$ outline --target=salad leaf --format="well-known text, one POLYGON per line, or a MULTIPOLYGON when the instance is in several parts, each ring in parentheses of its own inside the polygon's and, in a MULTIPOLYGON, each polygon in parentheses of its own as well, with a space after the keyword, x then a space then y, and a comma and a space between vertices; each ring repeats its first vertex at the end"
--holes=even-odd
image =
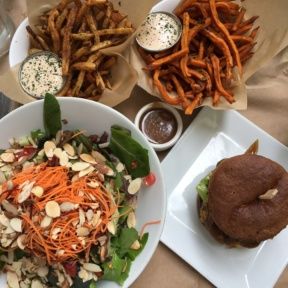
POLYGON ((208 202, 208 190, 209 182, 211 174, 208 174, 207 176, 202 179, 196 187, 196 189, 199 195, 203 202, 208 202))
POLYGON ((89 288, 97 288, 96 283, 93 279, 89 285, 89 288))
POLYGON ((61 119, 61 113, 60 106, 56 98, 52 94, 46 93, 44 100, 43 117, 45 131, 47 136, 55 136, 58 131, 61 130, 62 126, 61 119))
POLYGON ((148 150, 142 147, 137 141, 132 138, 130 134, 128 134, 127 129, 119 127, 115 125, 111 127, 111 135, 110 142, 109 146, 112 151, 120 160, 120 161, 124 163, 129 173, 131 174, 132 178, 143 177, 149 174, 150 170, 148 152, 148 150))
POLYGON ((141 246, 138 250, 129 249, 128 252, 127 256, 133 261, 135 260, 137 256, 141 253, 146 245, 147 242, 149 237, 149 233, 145 233, 140 239, 139 237, 139 241, 141 246))
POLYGON ((32 130, 30 134, 32 138, 34 141, 34 142, 38 143, 40 139, 43 139, 41 138, 45 137, 45 132, 39 129, 35 129, 37 130, 32 130))
POLYGON ((114 252, 110 261, 103 264, 103 266, 104 274, 102 279, 107 280, 114 281, 118 283, 119 285, 123 285, 124 282, 127 278, 130 270, 131 264, 131 260, 127 258, 123 259, 122 259, 114 252))

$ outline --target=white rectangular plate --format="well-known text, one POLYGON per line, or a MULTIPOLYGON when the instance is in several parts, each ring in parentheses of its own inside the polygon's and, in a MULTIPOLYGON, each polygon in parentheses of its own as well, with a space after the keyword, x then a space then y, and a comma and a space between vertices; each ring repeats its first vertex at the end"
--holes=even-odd
POLYGON ((219 160, 242 153, 258 138, 260 145, 259 154, 276 161, 288 171, 288 148, 273 138, 237 112, 233 111, 216 111, 205 107, 198 115, 187 129, 179 141, 162 162, 162 166, 165 184, 167 188, 168 200, 167 216, 161 241, 209 280, 218 287, 237 288, 271 288, 277 280, 287 263, 288 257, 288 228, 284 230, 272 240, 266 241, 254 249, 239 248, 229 248, 216 242, 200 223, 197 213, 196 198, 197 194, 196 187, 199 181, 213 169, 219 160))

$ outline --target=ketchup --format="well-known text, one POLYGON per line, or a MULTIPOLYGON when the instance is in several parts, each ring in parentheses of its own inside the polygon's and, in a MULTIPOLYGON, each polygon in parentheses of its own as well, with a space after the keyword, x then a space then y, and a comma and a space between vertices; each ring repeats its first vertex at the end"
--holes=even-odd
POLYGON ((160 108, 156 108, 147 111, 142 117, 140 121, 140 128, 145 135, 149 140, 151 142, 157 144, 161 144, 169 142, 175 135, 177 131, 177 121, 174 115, 169 111, 165 109, 160 108))

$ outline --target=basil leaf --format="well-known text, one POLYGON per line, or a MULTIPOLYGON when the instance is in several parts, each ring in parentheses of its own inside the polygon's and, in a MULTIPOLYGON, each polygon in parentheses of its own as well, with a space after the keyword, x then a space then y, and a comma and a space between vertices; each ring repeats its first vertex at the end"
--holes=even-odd
POLYGON ((131 265, 131 260, 129 259, 122 259, 114 252, 110 261, 103 264, 103 268, 104 274, 102 279, 107 280, 114 281, 118 283, 119 285, 123 285, 124 282, 127 278, 128 277, 131 265))
POLYGON ((62 126, 61 119, 61 113, 60 106, 55 96, 51 95, 53 94, 46 93, 44 100, 44 109, 43 113, 44 119, 43 118, 45 131, 47 136, 55 136, 58 131, 61 130, 62 126))
POLYGON ((208 175, 202 179, 196 187, 196 189, 200 197, 204 203, 208 202, 208 190, 209 182, 211 174, 208 175))
POLYGON ((135 140, 130 136, 125 128, 122 129, 118 126, 111 126, 111 135, 110 142, 109 146, 115 156, 116 155, 120 160, 120 161, 124 163, 129 173, 131 174, 132 178, 143 177, 149 174, 150 170, 148 152, 148 150, 144 148, 135 140))

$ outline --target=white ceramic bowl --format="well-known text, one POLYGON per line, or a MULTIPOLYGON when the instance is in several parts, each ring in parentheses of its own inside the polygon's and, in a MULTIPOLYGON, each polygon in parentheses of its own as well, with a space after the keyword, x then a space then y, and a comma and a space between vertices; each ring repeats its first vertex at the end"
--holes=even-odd
POLYGON ((150 144, 154 149, 156 151, 161 151, 166 150, 170 148, 177 142, 181 135, 183 130, 183 124, 182 119, 179 113, 176 109, 169 105, 165 103, 161 102, 152 102, 142 107, 137 113, 134 122, 135 124, 140 130, 141 120, 144 114, 148 112, 149 110, 158 108, 166 110, 172 113, 174 116, 176 120, 177 124, 177 129, 175 134, 173 138, 167 142, 159 144, 150 142, 150 144))
MULTIPOLYGON (((149 239, 144 249, 132 264, 131 270, 128 279, 124 282, 124 287, 129 287, 142 272, 151 258, 158 244, 163 227, 166 210, 166 197, 162 175, 159 161, 156 154, 145 138, 130 120, 115 110, 109 107, 99 103, 83 99, 69 97, 65 98, 59 97, 58 99, 60 103, 62 118, 67 120, 68 124, 62 127, 65 129, 83 129, 92 134, 100 134, 105 131, 110 132, 111 125, 117 124, 127 128, 132 132, 132 136, 148 150, 151 170, 156 176, 156 181, 154 185, 142 189, 139 195, 138 207, 136 211, 137 226, 138 232, 146 221, 161 220, 160 224, 147 227, 147 232, 149 232, 149 239)), ((31 130, 38 128, 43 128, 43 100, 39 100, 34 102, 27 104, 15 110, 0 120, 0 147, 5 148, 9 147, 8 140, 12 137, 17 137, 29 134, 31 130)), ((120 287, 112 282, 102 281, 97 287, 102 288, 106 287, 113 288, 120 287)), ((5 277, 1 274, 0 283, 0 287, 6 287, 5 277)))

